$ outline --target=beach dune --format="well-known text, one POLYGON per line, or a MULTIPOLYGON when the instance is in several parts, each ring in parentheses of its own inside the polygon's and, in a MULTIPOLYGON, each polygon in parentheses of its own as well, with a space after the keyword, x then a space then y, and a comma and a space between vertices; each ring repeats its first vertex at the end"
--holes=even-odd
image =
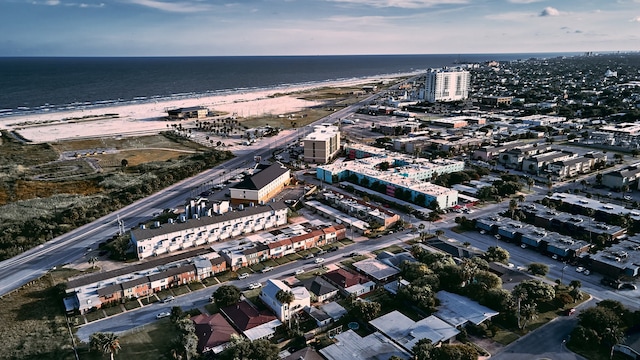
POLYGON ((105 107, 94 107, 64 112, 55 112, 0 118, 0 129, 16 132, 26 139, 34 143, 51 142, 81 138, 116 136, 131 136, 158 133, 167 129, 169 122, 165 120, 168 109, 203 106, 210 110, 230 115, 234 114, 240 118, 247 118, 267 114, 278 115, 291 113, 322 104, 320 101, 311 101, 297 98, 293 93, 323 87, 345 87, 368 83, 381 79, 381 77, 324 83, 319 85, 301 86, 201 97, 105 107))

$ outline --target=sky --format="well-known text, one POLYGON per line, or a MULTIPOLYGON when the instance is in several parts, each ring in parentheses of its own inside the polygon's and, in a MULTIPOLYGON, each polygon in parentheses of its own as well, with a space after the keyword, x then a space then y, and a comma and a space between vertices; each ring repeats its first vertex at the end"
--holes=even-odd
POLYGON ((0 0, 0 56, 233 56, 256 55, 342 55, 365 54, 439 54, 640 51, 640 0, 234 0, 0 0))

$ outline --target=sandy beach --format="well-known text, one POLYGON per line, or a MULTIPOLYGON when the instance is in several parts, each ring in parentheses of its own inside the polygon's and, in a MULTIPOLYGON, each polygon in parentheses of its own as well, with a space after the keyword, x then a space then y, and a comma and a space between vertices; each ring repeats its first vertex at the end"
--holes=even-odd
POLYGON ((239 118, 248 118, 266 114, 282 115, 323 104, 319 101, 310 101, 297 98, 293 93, 324 87, 344 87, 392 79, 396 77, 379 77, 345 81, 329 82, 316 85, 302 86, 211 96, 126 105, 80 109, 72 111, 46 113, 0 118, 0 129, 14 131, 34 143, 52 142, 77 138, 83 138, 113 136, 130 136, 156 133, 166 130, 169 122, 163 119, 167 114, 167 109, 200 106, 219 112, 234 114, 239 118), (106 114, 117 114, 117 116, 101 117, 106 114), (276 94, 285 94, 273 97, 276 94))

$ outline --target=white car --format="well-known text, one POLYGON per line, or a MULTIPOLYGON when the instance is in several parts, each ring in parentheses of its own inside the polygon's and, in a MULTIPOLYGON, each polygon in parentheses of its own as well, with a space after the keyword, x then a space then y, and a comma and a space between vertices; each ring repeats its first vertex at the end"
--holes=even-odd
POLYGON ((321 257, 315 259, 315 263, 318 264, 323 263, 325 259, 321 257))
POLYGON ((247 273, 243 273, 238 275, 238 279, 244 279, 248 277, 250 275, 247 273))
POLYGON ((627 195, 623 197, 625 201, 626 200, 628 201, 632 200, 632 197, 627 195))
POLYGON ((273 267, 269 266, 266 267, 261 270, 262 273, 270 272, 269 271, 273 270, 273 267))
POLYGON ((158 319, 160 319, 171 316, 172 315, 168 312, 162 312, 156 315, 157 320, 158 319))
POLYGON ((585 268, 580 266, 576 268, 575 271, 579 273, 580 273, 585 271, 585 268))
POLYGON ((263 286, 262 285, 262 284, 258 282, 254 283, 252 283, 248 285, 248 288, 251 290, 257 289, 263 286))
POLYGON ((297 269, 294 273, 294 275, 299 275, 304 273, 306 271, 303 269, 297 269))

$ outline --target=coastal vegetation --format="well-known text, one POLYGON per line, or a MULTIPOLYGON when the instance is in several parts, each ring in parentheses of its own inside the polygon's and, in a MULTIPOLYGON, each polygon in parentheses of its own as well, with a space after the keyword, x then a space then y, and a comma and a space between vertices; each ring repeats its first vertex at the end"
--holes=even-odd
POLYGON ((147 196, 157 191, 214 166, 233 157, 231 152, 207 148, 168 133, 154 136, 120 139, 100 139, 62 142, 54 144, 27 144, 19 141, 3 131, 0 152, 4 155, 0 161, 0 216, 0 261, 9 258, 147 196))

